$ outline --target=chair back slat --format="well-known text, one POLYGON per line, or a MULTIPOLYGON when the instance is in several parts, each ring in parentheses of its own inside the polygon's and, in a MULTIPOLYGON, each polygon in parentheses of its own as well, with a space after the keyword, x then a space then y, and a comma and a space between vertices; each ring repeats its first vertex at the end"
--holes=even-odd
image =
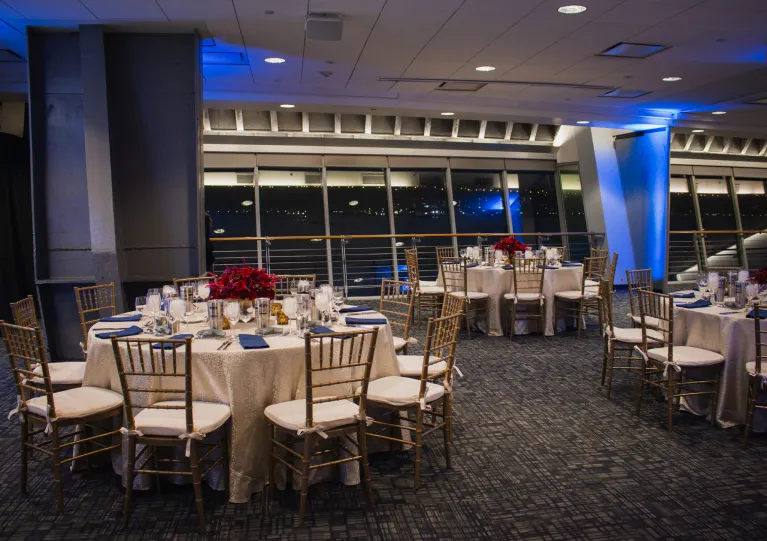
POLYGON ((464 299, 453 295, 445 295, 440 316, 442 318, 458 314, 460 315, 464 313, 465 305, 464 299))
POLYGON ((430 317, 427 328, 422 367, 419 400, 425 396, 427 383, 433 380, 443 379, 446 388, 452 388, 453 369, 455 358, 455 350, 460 329, 462 317, 461 313, 435 319, 430 317), (429 373, 430 366, 443 361, 446 365, 443 371, 429 373))
POLYGON ((382 279, 381 292, 379 308, 379 312, 388 318, 390 327, 392 327, 393 334, 397 336, 401 335, 406 340, 408 339, 413 317, 414 299, 413 289, 410 283, 389 279, 382 279))
POLYGON ((112 337, 112 345, 124 399, 127 423, 130 430, 135 430, 135 417, 142 409, 186 409, 186 433, 194 433, 194 424, 192 404, 192 339, 167 339, 121 338, 112 337), (170 400, 179 400, 178 394, 183 394, 184 404, 158 405, 156 403, 170 400), (177 358, 182 355, 179 349, 184 348, 182 363, 177 363, 177 358))
POLYGON ((767 363, 767 327, 759 317, 761 312, 767 313, 767 304, 760 304, 758 300, 755 300, 752 307, 754 312, 755 356, 755 374, 761 374, 763 363, 767 363))
POLYGON ((435 248, 437 259, 438 265, 442 259, 457 259, 459 255, 455 246, 440 246, 435 248))
POLYGON ((13 325, 0 321, 5 347, 13 375, 21 410, 26 410, 28 400, 40 396, 46 396, 50 418, 56 418, 53 390, 48 362, 42 338, 40 327, 31 328, 13 325), (34 379, 42 380, 42 384, 28 385, 27 381, 34 379), (39 373, 35 374, 35 368, 39 368, 39 373))
POLYGON ((419 292, 420 284, 420 274, 418 264, 418 254, 416 248, 405 249, 405 256, 408 276, 408 280, 412 285, 416 293, 419 292))
POLYGON ((641 289, 653 290, 652 270, 648 268, 646 269, 626 270, 627 283, 628 287, 631 316, 639 317, 638 291, 641 289))
POLYGON ((181 288, 184 286, 194 286, 196 292, 198 285, 206 283, 210 283, 217 278, 214 276, 208 275, 206 276, 195 277, 181 278, 174 278, 173 280, 174 286, 179 294, 181 294, 181 288))
POLYGON ((513 262, 513 281, 514 293, 533 293, 540 294, 542 293, 545 268, 545 260, 541 258, 534 258, 514 257, 513 262))
POLYGON ((314 289, 316 285, 316 275, 312 274, 294 274, 290 275, 285 274, 281 275, 275 275, 275 300, 279 300, 290 295, 290 283, 294 281, 305 280, 310 283, 310 288, 314 289))
POLYGON ((600 296, 602 300, 602 307, 604 318, 604 325, 609 331, 609 336, 614 336, 615 332, 614 333, 613 302, 614 291, 612 282, 605 279, 600 279, 600 296))
POLYGON ((38 327, 38 323, 35 306, 34 297, 31 294, 24 299, 10 304, 14 320, 14 324, 22 327, 33 328, 38 327))
POLYGON ((449 259, 444 258, 440 260, 441 276, 445 290, 446 295, 451 292, 459 292, 468 293, 468 288, 467 259, 457 259, 459 258, 449 259))
POLYGON ((372 329, 350 330, 319 335, 305 334, 305 377, 306 427, 313 427, 314 404, 346 399, 357 401, 359 405, 359 415, 365 415, 367 392, 378 335, 379 326, 372 329))
POLYGON ((584 258, 583 265, 583 269, 581 289, 581 294, 585 296, 587 287, 586 284, 587 280, 595 282, 598 284, 603 277, 604 279, 604 273, 607 262, 607 256, 601 256, 599 257, 592 257, 584 258))
POLYGON ((637 297, 641 321, 643 340, 643 347, 646 352, 649 343, 653 343, 653 347, 668 347, 668 362, 673 362, 674 301, 671 295, 656 293, 646 289, 639 289, 637 297), (654 331, 651 337, 649 331, 654 331))
POLYGON ((88 343, 88 330, 103 317, 114 316, 116 308, 115 297, 115 288, 114 283, 100 285, 80 288, 74 288, 82 330, 84 337, 84 344, 87 349, 88 343))

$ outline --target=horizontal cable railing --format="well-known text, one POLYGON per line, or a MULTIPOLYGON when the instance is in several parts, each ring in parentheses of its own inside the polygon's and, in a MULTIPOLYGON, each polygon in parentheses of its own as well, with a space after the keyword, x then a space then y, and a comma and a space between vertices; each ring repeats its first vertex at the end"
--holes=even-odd
MULTIPOLYGON (((404 281, 408 280, 404 250, 417 247, 421 280, 436 280, 438 273, 436 247, 455 245, 460 249, 470 246, 491 246, 500 239, 508 237, 509 233, 483 233, 437 234, 431 233, 407 235, 355 235, 211 238, 215 248, 222 245, 227 249, 214 249, 214 272, 219 273, 229 266, 245 264, 261 265, 274 274, 315 274, 319 283, 331 283, 344 286, 349 295, 359 296, 378 295, 382 278, 398 277, 404 281), (243 250, 236 250, 237 244, 242 244, 243 250)), ((570 259, 579 261, 588 256, 591 246, 600 247, 605 234, 589 232, 556 233, 526 233, 514 236, 535 248, 546 246, 568 246, 570 259)))
POLYGON ((669 231, 668 281, 690 282, 695 281, 697 274, 711 268, 734 267, 745 269, 758 269, 767 265, 767 230, 724 230, 692 231, 669 231))

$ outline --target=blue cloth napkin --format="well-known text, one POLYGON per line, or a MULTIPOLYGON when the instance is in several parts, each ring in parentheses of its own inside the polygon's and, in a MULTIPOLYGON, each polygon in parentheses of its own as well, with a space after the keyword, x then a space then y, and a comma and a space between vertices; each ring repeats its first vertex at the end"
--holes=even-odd
MULTIPOLYGON (((173 348, 173 344, 165 343, 159 344, 161 343, 156 343, 151 346, 155 349, 161 349, 161 345, 164 350, 169 350, 173 348)), ((179 334, 169 337, 174 340, 181 340, 193 337, 193 334, 179 334)), ((176 346, 179 347, 181 346, 176 346)))
POLYGON ((502 268, 505 270, 513 270, 513 265, 504 265, 502 268))
POLYGON ((321 326, 310 330, 311 335, 312 334, 330 334, 334 332, 333 330, 325 326, 321 326))
POLYGON ((703 299, 699 299, 695 301, 690 303, 682 303, 676 304, 677 307, 692 308, 697 308, 708 307, 712 305, 711 301, 703 299))
POLYGON ((389 322, 384 318, 373 318, 351 317, 346 317, 344 321, 348 324, 376 325, 385 325, 389 322))
POLYGON ((478 266, 478 264, 476 263, 471 263, 466 265, 466 268, 473 268, 478 266))
POLYGON ((369 311, 371 310, 371 308, 365 305, 361 305, 359 306, 353 306, 342 308, 341 308, 339 312, 342 313, 351 313, 369 311))
POLYGON ((112 335, 118 338, 132 336, 143 333, 143 330, 139 327, 134 325, 122 330, 118 331, 110 331, 98 333, 95 336, 100 339, 110 339, 112 335))
POLYGON ((577 267, 582 265, 580 263, 572 262, 562 262, 562 266, 565 267, 577 267))
POLYGON ((691 292, 687 293, 676 293, 672 294, 673 298, 690 299, 695 298, 695 296, 694 292, 691 292))
POLYGON ((107 317, 100 320, 100 322, 136 322, 140 321, 142 317, 141 314, 136 314, 129 316, 117 316, 107 317))
POLYGON ((556 270, 560 267, 550 266, 546 265, 545 267, 541 265, 538 265, 538 268, 543 268, 552 270, 556 270))
MULTIPOLYGON (((763 319, 767 318, 767 310, 763 309, 759 309, 759 319, 763 319)), ((754 319, 755 315, 754 309, 752 309, 747 315, 746 317, 749 318, 754 319)))
POLYGON ((269 345, 262 336, 246 334, 239 334, 238 336, 240 344, 243 349, 265 349, 270 347, 269 345))

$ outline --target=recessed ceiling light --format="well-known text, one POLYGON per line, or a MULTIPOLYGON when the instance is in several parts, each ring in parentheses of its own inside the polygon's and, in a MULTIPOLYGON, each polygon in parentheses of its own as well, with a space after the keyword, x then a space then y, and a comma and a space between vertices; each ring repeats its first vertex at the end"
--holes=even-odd
POLYGON ((664 77, 662 80, 665 82, 674 82, 682 80, 683 79, 681 77, 671 76, 668 77, 664 77))
POLYGON ((441 115, 444 116, 452 116, 456 113, 452 112, 442 112, 441 115))
POLYGON ((246 200, 241 202, 241 205, 245 207, 251 206, 253 205, 253 201, 249 200, 246 200))
POLYGON ((492 66, 480 66, 476 68, 476 71, 485 72, 487 72, 494 71, 496 68, 492 66))
POLYGON ((710 114, 714 115, 722 115, 727 114, 726 111, 715 111, 710 114))
POLYGON ((281 104, 280 107, 283 108, 289 109, 291 108, 295 108, 295 105, 293 104, 281 104))
POLYGON ((564 14, 578 14, 586 11, 587 8, 585 6, 577 5, 569 5, 558 8, 558 12, 564 14))
POLYGON ((349 206, 357 206, 359 202, 356 200, 351 200, 353 201, 349 201, 349 206))
POLYGON ((582 121, 577 121, 577 124, 585 125, 590 123, 590 121, 580 120, 582 121))
POLYGON ((285 58, 274 57, 270 57, 265 59, 265 62, 272 64, 280 64, 285 62, 285 58))
POLYGON ((702 133, 705 131, 702 129, 694 129, 693 128, 692 133, 702 133))
POLYGON ((215 229, 214 232, 216 234, 222 234, 226 231, 223 229, 215 229))

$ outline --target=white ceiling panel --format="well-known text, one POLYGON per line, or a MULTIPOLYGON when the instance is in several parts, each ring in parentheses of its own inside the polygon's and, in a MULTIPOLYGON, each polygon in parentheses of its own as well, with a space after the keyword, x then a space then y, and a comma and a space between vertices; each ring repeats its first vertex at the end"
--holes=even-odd
POLYGON ((158 4, 155 0, 80 0, 80 2, 100 20, 143 20, 147 21, 162 20, 168 20, 158 4))
POLYGON ((629 23, 641 25, 647 28, 660 23, 665 20, 682 13, 698 5, 705 3, 709 0, 623 0, 599 17, 597 21, 605 23, 629 23))
POLYGON ((86 21, 90 21, 95 19, 94 15, 87 10, 78 0, 2 0, 8 5, 25 17, 29 19, 76 19, 86 21))
POLYGON ((219 52, 228 52, 232 51, 243 52, 245 49, 233 4, 227 1, 217 0, 157 0, 158 4, 166 15, 172 21, 186 21, 199 22, 204 37, 214 37, 216 46, 208 50, 219 52))

